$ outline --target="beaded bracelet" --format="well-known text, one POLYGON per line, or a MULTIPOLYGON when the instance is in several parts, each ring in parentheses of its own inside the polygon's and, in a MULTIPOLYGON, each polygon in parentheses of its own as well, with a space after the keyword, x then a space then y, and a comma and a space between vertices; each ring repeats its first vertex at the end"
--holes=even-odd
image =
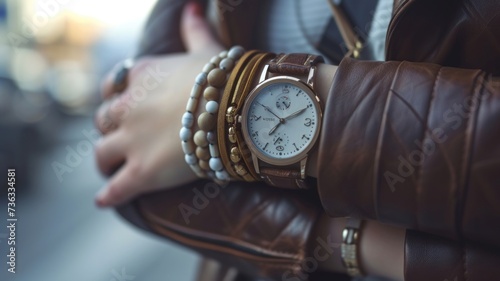
POLYGON ((192 128, 194 124, 195 117, 194 116, 197 110, 199 102, 199 98, 204 86, 207 82, 207 70, 205 66, 200 74, 196 77, 195 82, 191 90, 190 97, 188 100, 186 107, 186 111, 182 117, 182 127, 179 134, 180 136, 182 148, 185 155, 185 160, 198 177, 203 178, 207 176, 200 167, 198 163, 198 159, 195 153, 196 146, 193 140, 192 128))
POLYGON ((206 138, 206 136, 197 136, 197 138, 193 139, 192 129, 194 125, 195 118, 195 114, 198 109, 199 99, 207 83, 208 73, 213 69, 219 61, 218 56, 214 56, 203 68, 201 73, 196 77, 195 82, 191 90, 190 97, 186 106, 186 111, 182 118, 182 126, 180 133, 182 148, 185 155, 185 160, 198 177, 203 178, 210 176, 206 171, 203 161, 208 161, 209 157, 201 156, 199 155, 206 155, 202 149, 208 147, 208 143, 204 144, 201 140, 206 138), (200 157, 205 160, 199 161, 200 157))
MULTIPOLYGON (((208 149, 209 144, 207 140, 207 135, 205 131, 200 130, 195 133, 194 137, 194 141, 196 148, 195 154, 199 161, 198 163, 201 168, 210 178, 214 178, 215 174, 212 175, 210 172, 211 170, 209 166, 210 155, 209 148, 208 149)), ((227 51, 223 51, 217 56, 212 57, 210 61, 203 67, 203 72, 207 73, 207 80, 208 78, 208 74, 216 67, 220 60, 220 57, 226 56, 227 51)), ((202 91, 205 97, 206 90, 211 87, 209 86, 202 91)))
POLYGON ((217 181, 226 181, 230 179, 229 174, 225 171, 220 158, 216 135, 213 131, 216 124, 216 116, 218 108, 219 90, 215 87, 224 87, 226 79, 226 72, 230 72, 236 61, 244 52, 243 47, 235 46, 228 51, 224 51, 214 57, 204 66, 202 71, 196 78, 186 107, 186 111, 182 118, 182 127, 180 131, 180 136, 182 143, 182 148, 185 155, 185 160, 198 177, 209 177, 217 181), (196 111, 198 110, 199 101, 202 91, 204 97, 208 101, 206 107, 207 112, 202 113, 198 118, 198 125, 201 130, 197 131, 193 137, 192 129, 194 125, 196 111))
MULTIPOLYGON (((216 129, 217 114, 219 109, 220 88, 225 86, 228 74, 230 73, 235 63, 244 53, 244 49, 240 46, 236 46, 231 48, 228 52, 224 52, 219 55, 219 68, 215 68, 210 71, 207 77, 208 85, 204 92, 204 96, 207 101, 205 109, 207 110, 198 117, 198 125, 201 131, 205 132, 206 138, 208 143, 210 158, 208 165, 211 171, 208 171, 209 175, 215 172, 215 177, 211 177, 217 179, 223 182, 230 180, 230 176, 226 170, 220 157, 220 150, 217 141, 216 132, 213 131, 216 129)), ((201 166, 206 166, 206 162, 200 162, 201 166)), ((206 152, 201 155, 206 157, 206 152)), ((215 60, 211 62, 215 64, 215 60)), ((207 161, 203 159, 200 161, 207 161)))

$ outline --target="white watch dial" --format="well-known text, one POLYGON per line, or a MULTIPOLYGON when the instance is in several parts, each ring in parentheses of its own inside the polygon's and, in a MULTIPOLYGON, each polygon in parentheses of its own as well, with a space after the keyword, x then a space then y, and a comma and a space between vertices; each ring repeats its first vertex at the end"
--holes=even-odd
POLYGON ((275 159, 286 159, 294 157, 298 155, 311 145, 319 128, 319 123, 320 113, 313 97, 302 89, 294 84, 286 82, 278 82, 268 85, 257 92, 252 100, 248 110, 248 117, 246 118, 248 135, 255 147, 259 149, 262 154, 275 159))

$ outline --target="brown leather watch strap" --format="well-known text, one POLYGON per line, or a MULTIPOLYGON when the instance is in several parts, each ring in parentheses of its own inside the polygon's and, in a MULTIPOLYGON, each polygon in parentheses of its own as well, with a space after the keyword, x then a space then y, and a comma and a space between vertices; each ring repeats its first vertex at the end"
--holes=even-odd
POLYGON ((308 189, 310 186, 305 179, 301 178, 300 170, 296 169, 286 169, 270 168, 264 167, 260 169, 260 175, 262 180, 268 184, 276 187, 292 189, 308 189))
MULTIPOLYGON (((269 62, 268 72, 278 74, 297 76, 307 76, 313 66, 320 62, 324 62, 324 59, 320 56, 310 54, 298 53, 285 54, 281 53, 269 62)), ((289 167, 284 168, 268 167, 260 167, 260 173, 261 179, 270 185, 283 188, 294 189, 306 189, 310 187, 306 179, 302 177, 300 166, 294 169, 289 167)))
POLYGON ((320 62, 324 62, 323 57, 309 54, 296 53, 286 54, 281 53, 277 57, 270 61, 269 66, 269 72, 282 74, 289 75, 295 75, 299 76, 308 74, 312 66, 320 62))

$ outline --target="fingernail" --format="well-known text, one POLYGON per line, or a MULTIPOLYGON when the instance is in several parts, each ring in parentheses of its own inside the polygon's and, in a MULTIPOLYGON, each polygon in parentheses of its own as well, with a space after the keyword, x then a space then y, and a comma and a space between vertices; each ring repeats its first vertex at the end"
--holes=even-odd
POLYGON ((98 207, 103 208, 108 206, 109 205, 106 199, 107 195, 107 189, 101 189, 97 194, 95 198, 95 202, 98 207))
POLYGON ((188 5, 189 5, 189 10, 191 13, 199 16, 203 15, 203 8, 200 3, 195 1, 191 1, 188 5))

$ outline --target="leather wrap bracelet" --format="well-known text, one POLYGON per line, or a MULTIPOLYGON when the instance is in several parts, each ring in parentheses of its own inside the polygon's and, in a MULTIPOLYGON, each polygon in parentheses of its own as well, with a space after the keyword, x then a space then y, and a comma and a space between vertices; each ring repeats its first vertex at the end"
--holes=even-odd
POLYGON ((218 125, 218 130, 217 137, 220 147, 225 147, 220 152, 222 161, 226 167, 233 167, 227 170, 232 177, 242 180, 249 181, 253 181, 256 179, 252 174, 248 175, 248 170, 243 170, 240 162, 242 160, 241 154, 232 153, 234 154, 231 158, 231 150, 235 152, 230 145, 232 143, 236 143, 236 139, 233 130, 229 131, 229 125, 233 124, 236 120, 232 119, 227 119, 231 104, 233 95, 236 91, 240 78, 245 69, 249 64, 259 53, 258 51, 249 51, 244 54, 235 67, 228 80, 220 104, 220 108, 217 119, 218 125), (240 160, 234 166, 232 160, 240 160))

